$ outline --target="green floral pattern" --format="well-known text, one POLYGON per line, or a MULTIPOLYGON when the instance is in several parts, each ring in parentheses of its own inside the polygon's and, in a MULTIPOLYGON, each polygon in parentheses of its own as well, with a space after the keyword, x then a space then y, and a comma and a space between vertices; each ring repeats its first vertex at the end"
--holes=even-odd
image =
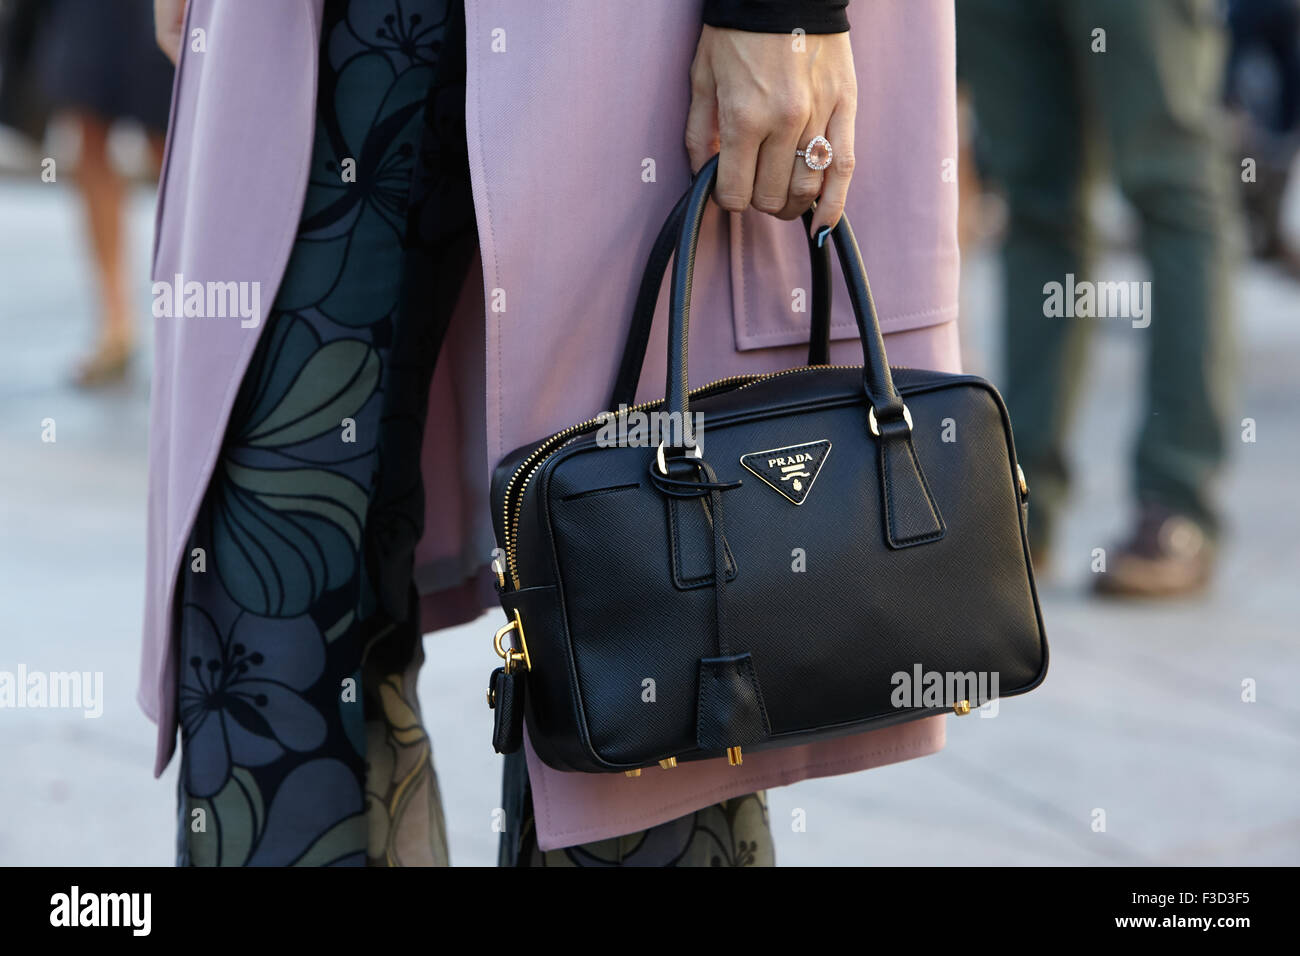
POLYGON ((295 244, 275 302, 234 404, 222 450, 189 545, 209 557, 184 571, 181 586, 179 705, 182 735, 179 862, 203 865, 323 865, 403 862, 383 838, 384 852, 372 853, 379 807, 392 826, 417 790, 435 827, 425 827, 424 853, 406 851, 411 861, 430 862, 434 845, 445 847, 430 754, 415 710, 391 693, 420 639, 406 618, 411 554, 422 525, 422 499, 388 492, 395 475, 418 474, 419 443, 391 423, 424 420, 425 410, 404 405, 426 388, 444 323, 435 307, 455 300, 439 278, 463 279, 474 245, 472 206, 444 206, 427 216, 428 184, 452 170, 469 196, 463 132, 449 143, 441 134, 446 103, 463 101, 463 76, 435 56, 449 34, 458 45, 460 9, 444 0, 328 0, 323 21, 317 123, 310 178, 295 244), (420 322, 434 326, 418 355, 404 345, 420 322), (412 767, 391 747, 420 748, 412 767), (404 529, 377 542, 375 527, 404 529), (424 771, 425 787, 410 785, 424 771))

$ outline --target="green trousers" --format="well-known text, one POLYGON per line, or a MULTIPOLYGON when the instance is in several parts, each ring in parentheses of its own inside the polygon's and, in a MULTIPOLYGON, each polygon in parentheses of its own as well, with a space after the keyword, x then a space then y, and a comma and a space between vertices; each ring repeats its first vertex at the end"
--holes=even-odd
POLYGON ((1085 343, 1097 323, 1118 321, 1146 344, 1145 387, 1133 473, 1138 501, 1162 504, 1198 520, 1212 536, 1218 525, 1208 486, 1224 455, 1230 403, 1230 282, 1236 245, 1230 238, 1232 171, 1217 148, 1224 40, 1211 0, 963 0, 958 5, 958 72, 971 91, 986 169, 1005 189, 1010 215, 1003 256, 1005 272, 1005 390, 1020 456, 1035 491, 1033 539, 1045 545, 1067 489, 1068 471, 1062 445, 1081 386, 1085 343), (1142 249, 1150 267, 1149 313, 1132 321, 1046 314, 1047 284, 1107 278, 1089 275, 1091 245, 1086 213, 1087 186, 1105 163, 1140 219, 1142 249))

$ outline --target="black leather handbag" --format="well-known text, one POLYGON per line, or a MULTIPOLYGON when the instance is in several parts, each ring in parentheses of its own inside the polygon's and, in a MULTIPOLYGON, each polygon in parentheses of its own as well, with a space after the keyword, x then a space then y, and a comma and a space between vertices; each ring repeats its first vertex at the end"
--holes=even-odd
POLYGON ((717 174, 716 158, 703 168, 660 232, 641 288, 610 411, 508 455, 495 470, 492 483, 499 597, 508 619, 494 639, 503 663, 491 676, 495 749, 511 753, 521 745, 524 723, 539 758, 558 770, 639 774, 641 768, 725 755, 739 765, 744 750, 780 747, 861 732, 948 711, 966 714, 989 699, 1024 693, 1043 681, 1049 657, 1026 543, 1027 487, 1016 461, 1007 413, 995 388, 978 377, 889 367, 860 253, 846 217, 832 234, 861 335, 863 366, 829 366, 829 251, 810 242, 814 268, 810 365, 765 375, 737 375, 688 391, 687 366, 692 273, 700 223, 717 174), (621 409, 635 394, 660 284, 673 249, 666 400, 621 409), (653 411, 669 433, 655 444, 611 443, 614 426, 653 411))

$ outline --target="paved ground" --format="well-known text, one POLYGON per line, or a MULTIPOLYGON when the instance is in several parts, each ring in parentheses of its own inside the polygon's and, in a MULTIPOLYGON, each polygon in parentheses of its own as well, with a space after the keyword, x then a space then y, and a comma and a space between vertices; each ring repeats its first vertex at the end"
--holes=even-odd
MULTIPOLYGON (((1090 395, 1073 444, 1083 470, 1075 507, 1056 555, 1060 578, 1042 593, 1052 649, 1052 673, 1041 691, 1004 703, 997 719, 949 718, 949 747, 940 755, 859 775, 805 783, 770 794, 779 861, 786 864, 1294 864, 1300 862, 1300 698, 1289 689, 1298 685, 1296 561, 1300 519, 1294 496, 1300 421, 1295 369, 1300 366, 1300 286, 1253 267, 1242 284, 1243 415, 1257 419, 1258 442, 1239 446, 1222 490, 1233 533, 1215 590, 1194 604, 1097 605, 1085 593, 1091 548, 1108 544, 1124 525, 1125 449, 1133 430, 1140 333, 1114 323, 1096 341, 1090 395), (1240 701, 1245 678, 1258 682, 1258 702, 1240 701), (791 831, 796 807, 807 813, 807 831, 791 831), (1106 832, 1092 829, 1096 809, 1105 810, 1106 832)), ((66 371, 90 335, 94 288, 66 188, 0 181, 0 670, 101 670, 105 676, 105 713, 96 721, 57 711, 0 711, 0 863, 168 865, 173 853, 175 766, 159 781, 150 777, 153 730, 135 706, 142 571, 147 384, 143 371, 117 392, 87 398, 66 386, 66 371), (41 421, 57 421, 57 443, 41 442, 41 421)), ((487 864, 495 858, 491 820, 499 783, 481 691, 493 624, 486 620, 426 638, 431 660, 420 686, 442 776, 454 863, 487 864)), ((996 293, 992 261, 986 251, 969 257, 966 287, 966 343, 972 367, 986 371, 996 293)), ((131 224, 140 269, 149 246, 150 197, 135 196, 131 224)), ((1122 255, 1105 264, 1108 278, 1136 274, 1137 263, 1122 255)), ((148 315, 148 288, 142 282, 140 315, 148 315)))

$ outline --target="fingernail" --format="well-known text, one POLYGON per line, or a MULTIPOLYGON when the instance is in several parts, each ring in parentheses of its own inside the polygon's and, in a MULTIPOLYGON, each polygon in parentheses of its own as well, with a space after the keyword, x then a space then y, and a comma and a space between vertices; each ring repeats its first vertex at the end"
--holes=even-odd
POLYGON ((821 248, 824 244, 827 238, 832 232, 832 229, 828 224, 819 230, 816 235, 816 241, 818 248, 821 248))

